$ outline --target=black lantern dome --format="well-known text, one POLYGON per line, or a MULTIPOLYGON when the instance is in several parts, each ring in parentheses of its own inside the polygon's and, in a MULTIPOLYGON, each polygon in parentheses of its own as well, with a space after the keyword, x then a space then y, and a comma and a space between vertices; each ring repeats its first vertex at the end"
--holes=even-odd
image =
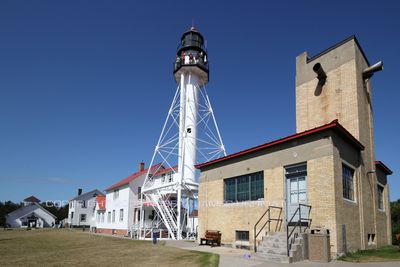
POLYGON ((181 42, 178 48, 174 65, 174 75, 177 82, 180 80, 179 76, 181 72, 185 70, 185 69, 194 71, 200 75, 202 79, 206 79, 205 83, 208 82, 209 67, 208 66, 208 57, 207 52, 204 45, 204 37, 193 27, 188 31, 183 33, 181 38, 181 42))

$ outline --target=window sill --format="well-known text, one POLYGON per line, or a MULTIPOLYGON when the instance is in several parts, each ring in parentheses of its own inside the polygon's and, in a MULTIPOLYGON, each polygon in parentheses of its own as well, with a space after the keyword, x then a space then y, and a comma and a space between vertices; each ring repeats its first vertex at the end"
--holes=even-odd
POLYGON ((382 209, 379 209, 378 207, 378 211, 382 213, 386 213, 386 211, 382 209))
POLYGON ((225 205, 229 206, 230 205, 245 206, 249 204, 262 204, 264 203, 264 199, 260 200, 252 200, 237 202, 225 202, 223 203, 224 207, 225 205))
POLYGON ((343 198, 344 202, 347 203, 355 205, 359 205, 358 204, 355 200, 351 200, 349 199, 343 198))

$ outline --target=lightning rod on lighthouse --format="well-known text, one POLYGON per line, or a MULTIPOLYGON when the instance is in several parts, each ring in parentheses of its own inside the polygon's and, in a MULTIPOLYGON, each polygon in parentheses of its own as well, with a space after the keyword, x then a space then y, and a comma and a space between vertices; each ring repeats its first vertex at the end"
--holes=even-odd
POLYGON ((169 238, 176 239, 188 238, 194 234, 196 230, 194 225, 189 223, 189 215, 197 206, 198 184, 198 173, 195 168, 196 164, 212 160, 226 155, 225 150, 205 86, 209 80, 209 69, 208 54, 204 44, 204 37, 193 27, 183 34, 177 52, 173 70, 174 76, 178 85, 159 138, 141 190, 142 195, 141 214, 139 237, 146 238, 147 232, 162 229, 167 229, 169 238), (145 208, 151 206, 155 211, 152 225, 144 225, 145 208))

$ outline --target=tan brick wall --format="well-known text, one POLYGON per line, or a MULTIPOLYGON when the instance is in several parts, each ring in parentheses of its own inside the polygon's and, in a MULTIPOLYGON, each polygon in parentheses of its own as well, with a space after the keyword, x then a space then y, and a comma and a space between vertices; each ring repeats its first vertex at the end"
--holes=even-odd
POLYGON ((331 249, 332 255, 335 255, 337 251, 337 234, 335 198, 335 192, 334 183, 335 179, 334 174, 334 160, 333 155, 311 160, 307 162, 307 178, 308 202, 312 207, 311 213, 312 223, 311 227, 321 227, 327 229, 329 229, 330 233, 331 249))
POLYGON ((356 62, 354 59, 347 62, 335 69, 327 72, 327 79, 326 83, 323 87, 320 94, 317 94, 316 90, 318 82, 316 78, 306 83, 300 85, 296 87, 296 125, 297 133, 326 124, 336 119, 350 132, 357 138, 359 137, 359 121, 357 99, 356 82, 355 74, 356 62))
POLYGON ((337 241, 337 252, 340 253, 357 250, 362 248, 361 239, 361 229, 362 225, 360 211, 361 202, 359 197, 360 193, 359 191, 360 171, 359 166, 354 166, 348 162, 344 162, 340 157, 339 152, 335 150, 334 172, 336 177, 334 186, 335 190, 336 216, 336 221, 337 225, 336 229, 337 241), (354 186, 355 202, 343 199, 343 182, 342 169, 343 163, 355 170, 354 176, 355 184, 354 186), (345 225, 345 231, 343 231, 342 225, 345 225))
POLYGON ((391 215, 390 206, 390 201, 388 189, 388 185, 384 186, 384 193, 383 197, 384 203, 384 209, 383 211, 379 210, 377 212, 377 237, 376 241, 378 246, 392 244, 392 237, 391 220, 390 213, 391 215), (380 227, 378 226, 388 225, 385 227, 380 227))
MULTIPOLYGON (((368 65, 355 41, 351 40, 309 62, 307 52, 296 57, 296 131, 300 132, 328 123, 336 119, 355 137, 365 146, 365 150, 361 152, 360 167, 357 173, 357 199, 357 203, 343 202, 341 183, 340 178, 336 182, 337 193, 338 223, 338 245, 343 246, 341 224, 346 224, 347 246, 348 250, 368 248, 367 234, 376 234, 378 245, 388 243, 390 239, 390 214, 378 211, 376 203, 376 179, 374 174, 367 173, 375 168, 374 134, 371 105, 372 93, 370 81, 363 82, 362 72, 368 65), (318 87, 318 80, 311 67, 320 62, 327 75, 327 79, 322 88, 318 87), (354 214, 358 214, 358 219, 354 214)), ((336 167, 337 177, 341 177, 341 163, 337 160, 336 167)), ((389 189, 387 184, 385 190, 389 189)))
POLYGON ((254 233, 253 230, 254 225, 258 219, 265 210, 265 201, 259 201, 224 204, 223 201, 223 181, 222 179, 199 184, 199 236, 203 238, 206 230, 218 230, 222 232, 221 242, 229 244, 234 243, 236 230, 250 231, 250 239, 252 239, 254 233))
MULTIPOLYGON (((199 237, 204 236, 206 230, 218 230, 222 232, 222 242, 230 244, 235 242, 235 230, 244 230, 250 232, 250 243, 253 244, 254 225, 269 205, 284 207, 280 218, 285 219, 286 179, 284 173, 284 166, 280 166, 264 170, 264 201, 258 201, 237 203, 223 204, 223 177, 217 180, 215 178, 209 179, 207 172, 202 173, 202 179, 199 190, 199 237)), ((334 182, 334 166, 333 155, 310 160, 307 163, 307 180, 308 202, 312 207, 311 217, 313 221, 312 226, 317 226, 324 227, 330 230, 331 236, 332 252, 337 253, 337 235, 334 182)), ((271 224, 271 231, 284 231, 286 226, 282 222, 279 228, 275 222, 271 224)), ((271 217, 276 218, 279 214, 279 210, 273 210, 271 217)), ((260 239, 264 233, 257 238, 260 239)))
MULTIPOLYGON (((290 147, 241 161, 222 167, 201 172, 199 188, 199 237, 204 236, 206 230, 218 230, 222 231, 222 243, 231 243, 235 241, 235 230, 244 230, 249 231, 251 244, 253 241, 254 230, 254 225, 261 216, 266 210, 269 205, 285 207, 285 187, 284 166, 308 161, 308 160, 332 155, 333 150, 330 138, 323 138, 312 141, 308 140, 303 143, 296 141, 291 143, 290 147), (224 188, 223 179, 264 170, 264 201, 259 201, 245 202, 236 204, 232 203, 228 204, 223 204, 224 188)), ((271 230, 275 229, 277 223, 271 223, 271 230)), ((280 218, 285 219, 284 209, 280 218)), ((277 217, 276 210, 270 216, 277 217)), ((283 223, 280 230, 284 230, 283 223)))

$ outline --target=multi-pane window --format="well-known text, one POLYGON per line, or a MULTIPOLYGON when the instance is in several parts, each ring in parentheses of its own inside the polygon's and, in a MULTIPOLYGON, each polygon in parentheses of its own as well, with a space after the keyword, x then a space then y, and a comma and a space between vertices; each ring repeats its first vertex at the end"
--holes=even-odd
POLYGON ((86 214, 81 214, 80 217, 80 222, 86 222, 86 214))
POLYGON ((110 223, 111 221, 111 212, 108 212, 107 222, 110 223))
POLYGON ((114 224, 115 220, 115 210, 113 210, 112 213, 112 221, 114 224))
POLYGON ((354 170, 346 165, 343 164, 342 167, 343 188, 343 197, 346 199, 353 201, 355 200, 354 193, 354 170))
POLYGON ((377 197, 378 205, 378 209, 383 210, 384 210, 384 197, 383 199, 384 191, 384 187, 378 184, 377 187, 377 197))
POLYGON ((120 213, 118 214, 120 214, 119 221, 122 222, 124 217, 124 210, 122 209, 120 209, 120 213))
POLYGON ((81 208, 86 208, 86 202, 87 201, 83 200, 81 202, 81 208))
POLYGON ((236 241, 249 241, 249 231, 236 231, 236 241))
POLYGON ((253 200, 258 200, 264 198, 264 176, 262 171, 260 172, 254 173, 226 179, 224 181, 224 202, 228 203, 231 202, 239 202, 253 200))

